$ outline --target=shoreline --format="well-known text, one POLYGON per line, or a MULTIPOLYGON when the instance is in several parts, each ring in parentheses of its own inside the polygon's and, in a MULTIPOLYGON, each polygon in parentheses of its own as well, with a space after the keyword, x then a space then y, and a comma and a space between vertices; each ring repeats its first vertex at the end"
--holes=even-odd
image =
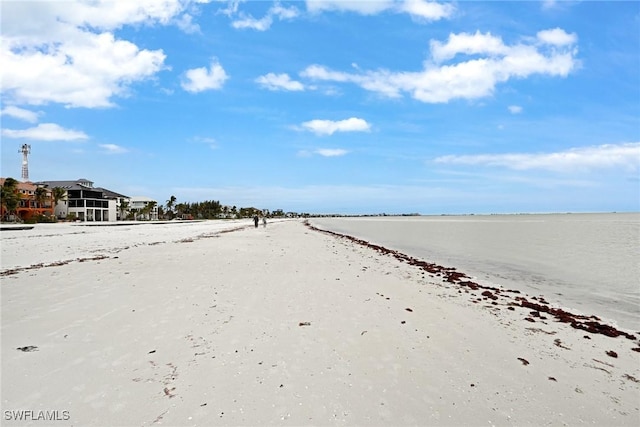
POLYGON ((640 292, 637 285, 640 277, 640 266, 636 257, 637 236, 640 231, 640 218, 638 214, 603 215, 594 214, 581 216, 572 215, 479 217, 449 218, 411 218, 313 219, 311 223, 322 228, 355 236, 443 266, 454 266, 472 278, 492 286, 517 289, 530 295, 542 296, 553 305, 578 314, 588 315, 595 314, 608 324, 638 333, 640 329, 640 292))
MULTIPOLYGON (((636 426, 640 418, 640 353, 631 350, 638 342, 578 330, 549 316, 526 321, 530 315, 501 292, 461 285, 467 279, 450 268, 431 273, 418 260, 404 259, 402 254, 310 229, 302 221, 288 220, 255 229, 248 223, 229 224, 224 230, 206 223, 172 227, 93 229, 80 233, 23 238, 29 249, 14 256, 18 267, 40 266, 0 276, 2 295, 2 410, 58 411, 70 418, 50 424, 57 425, 439 425, 578 425, 584 423, 636 426), (489 290, 498 300, 481 294, 489 290)), ((3 272, 5 255, 19 242, 3 237, 3 272)), ((4 419, 3 426, 46 425, 42 421, 27 423, 4 419)))
MULTIPOLYGON (((353 236, 319 228, 312 225, 306 220, 305 225, 312 230, 349 240, 355 243, 372 249, 382 254, 391 256, 397 260, 419 268, 430 273, 431 278, 440 277, 445 281, 458 287, 468 294, 472 291, 481 291, 480 297, 476 294, 470 294, 474 298, 469 300, 473 303, 489 302, 493 305, 498 305, 497 300, 506 301, 507 309, 512 310, 516 307, 531 310, 530 315, 523 319, 534 324, 536 319, 547 320, 541 313, 548 314, 560 322, 569 324, 573 328, 593 334, 600 334, 614 338, 621 336, 632 341, 638 341, 638 337, 629 332, 608 324, 601 323, 601 318, 595 315, 576 314, 559 307, 553 307, 545 300, 544 296, 533 296, 529 298, 536 302, 529 301, 520 290, 484 285, 474 281, 465 273, 457 271, 456 267, 446 267, 421 260, 396 250, 384 247, 353 236)), ((632 351, 640 352, 640 344, 632 351)))

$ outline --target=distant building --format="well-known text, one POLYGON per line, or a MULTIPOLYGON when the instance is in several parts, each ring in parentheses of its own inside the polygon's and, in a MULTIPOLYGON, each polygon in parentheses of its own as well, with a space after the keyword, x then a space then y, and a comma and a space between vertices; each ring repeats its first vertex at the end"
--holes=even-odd
POLYGON ((109 190, 93 186, 93 182, 86 179, 80 179, 76 180, 56 181, 41 181, 34 184, 51 190, 56 187, 63 188, 66 192, 65 200, 60 200, 55 207, 55 215, 59 218, 64 218, 71 216, 82 221, 116 221, 118 217, 118 205, 121 198, 127 199, 127 197, 109 190))
MULTIPOLYGON (((36 183, 18 181, 16 189, 20 197, 20 200, 15 212, 15 215, 22 220, 28 220, 37 215, 54 216, 54 211, 51 190, 47 189, 45 197, 42 201, 38 201, 36 197, 36 188, 43 186, 36 183)), ((9 219, 4 205, 0 205, 0 217, 3 219, 9 219)), ((0 178, 0 186, 4 185, 6 178, 0 178)))
POLYGON ((141 196, 138 196, 129 198, 129 211, 134 212, 135 219, 148 220, 158 220, 158 205, 157 201, 147 197, 141 196), (147 212, 146 207, 151 203, 153 203, 153 208, 147 212))

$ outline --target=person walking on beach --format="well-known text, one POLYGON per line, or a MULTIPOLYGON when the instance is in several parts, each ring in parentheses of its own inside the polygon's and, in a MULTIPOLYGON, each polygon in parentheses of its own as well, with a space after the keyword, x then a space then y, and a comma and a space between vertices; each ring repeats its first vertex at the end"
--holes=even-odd
POLYGON ((263 221, 263 228, 266 228, 267 222, 266 216, 263 216, 262 223, 263 221))
POLYGON ((254 222, 255 228, 258 228, 259 218, 257 214, 255 214, 253 218, 254 222))

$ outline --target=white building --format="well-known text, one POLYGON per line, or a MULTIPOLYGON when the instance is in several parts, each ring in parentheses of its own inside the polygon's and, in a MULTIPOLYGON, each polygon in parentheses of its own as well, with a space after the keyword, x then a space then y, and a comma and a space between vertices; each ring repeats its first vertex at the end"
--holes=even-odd
POLYGON ((43 186, 51 190, 56 187, 63 188, 66 192, 66 196, 55 205, 55 215, 59 218, 64 218, 71 216, 82 221, 117 221, 117 202, 118 197, 127 197, 99 187, 94 187, 92 181, 85 179, 79 179, 77 180, 55 181, 42 181, 34 184, 43 186))
POLYGON ((141 196, 138 196, 129 198, 129 205, 128 210, 135 213, 135 219, 146 220, 158 220, 158 205, 157 201, 147 197, 141 196), (146 206, 153 202, 154 206, 148 214, 142 213, 146 206))

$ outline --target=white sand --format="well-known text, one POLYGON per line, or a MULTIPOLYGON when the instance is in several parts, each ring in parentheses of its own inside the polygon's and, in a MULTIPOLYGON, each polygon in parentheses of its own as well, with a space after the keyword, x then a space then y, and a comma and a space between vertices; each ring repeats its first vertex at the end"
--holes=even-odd
POLYGON ((471 303, 469 295, 416 268, 354 243, 307 229, 299 220, 278 222, 256 229, 249 223, 148 224, 127 227, 37 226, 34 230, 2 232, 1 294, 2 322, 2 425, 108 426, 199 425, 640 425, 640 353, 631 350, 639 341, 588 334, 552 320, 526 322, 527 310, 471 303), (57 411, 61 421, 16 422, 9 418, 22 411, 57 411), (222 228, 246 227, 230 233, 217 234, 222 228), (32 345, 34 351, 17 350, 32 345), (605 354, 615 350, 617 358, 605 354))

